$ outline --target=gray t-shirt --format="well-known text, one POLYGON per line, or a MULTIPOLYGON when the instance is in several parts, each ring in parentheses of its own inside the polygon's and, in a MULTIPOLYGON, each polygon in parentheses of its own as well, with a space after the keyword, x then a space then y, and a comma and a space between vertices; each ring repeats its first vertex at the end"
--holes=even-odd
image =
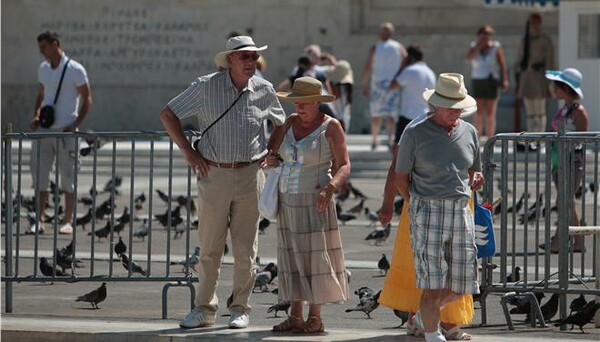
POLYGON ((470 196, 470 192, 468 170, 481 171, 481 166, 478 137, 475 127, 461 119, 457 126, 448 134, 446 130, 429 119, 420 120, 416 119, 406 128, 399 142, 396 166, 396 172, 403 173, 409 173, 411 177, 411 194, 424 198, 447 199, 457 199, 470 196))

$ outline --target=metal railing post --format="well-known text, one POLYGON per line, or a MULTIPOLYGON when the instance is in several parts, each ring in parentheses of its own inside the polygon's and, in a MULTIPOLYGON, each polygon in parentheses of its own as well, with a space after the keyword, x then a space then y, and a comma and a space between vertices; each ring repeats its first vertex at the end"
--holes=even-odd
MULTIPOLYGON (((13 257, 12 252, 13 224, 14 210, 13 206, 12 187, 12 139, 8 138, 3 140, 5 149, 4 152, 4 169, 5 173, 4 177, 5 187, 5 191, 6 215, 5 220, 6 224, 5 239, 5 274, 8 278, 13 276, 13 257)), ((5 313, 13 313, 13 282, 9 280, 5 285, 5 313)), ((10 124, 7 128, 9 134, 11 130, 10 124)))

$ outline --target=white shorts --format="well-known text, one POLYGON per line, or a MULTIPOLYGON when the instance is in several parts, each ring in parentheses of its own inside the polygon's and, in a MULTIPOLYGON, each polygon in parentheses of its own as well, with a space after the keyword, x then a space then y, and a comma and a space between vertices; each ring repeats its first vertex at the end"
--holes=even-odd
POLYGON ((75 172, 79 170, 79 163, 77 147, 77 138, 73 137, 71 138, 45 138, 32 140, 32 146, 30 160, 30 167, 32 175, 32 188, 36 188, 39 174, 39 191, 47 191, 49 186, 50 172, 56 158, 57 160, 57 172, 59 173, 60 187, 63 191, 73 193, 74 187, 75 172), (38 149, 40 158, 38 165, 38 149))

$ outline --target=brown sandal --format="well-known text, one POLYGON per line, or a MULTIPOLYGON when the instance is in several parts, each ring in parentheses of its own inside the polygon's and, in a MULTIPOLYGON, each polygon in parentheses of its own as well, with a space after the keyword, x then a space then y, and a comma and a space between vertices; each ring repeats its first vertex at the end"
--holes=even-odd
POLYGON ((272 332, 288 332, 298 328, 302 327, 304 323, 302 319, 302 317, 295 316, 293 315, 289 315, 288 318, 281 323, 276 325, 272 327, 272 332))
POLYGON ((293 329, 293 333, 304 334, 319 333, 324 332, 324 326, 322 322, 320 317, 316 316, 310 316, 304 323, 301 327, 293 329))

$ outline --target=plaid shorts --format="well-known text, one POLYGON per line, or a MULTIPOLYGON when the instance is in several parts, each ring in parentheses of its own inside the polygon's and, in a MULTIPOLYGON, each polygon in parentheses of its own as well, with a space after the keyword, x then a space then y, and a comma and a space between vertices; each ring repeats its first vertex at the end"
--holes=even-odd
POLYGON ((420 198, 416 196, 411 196, 409 209, 411 233, 411 243, 413 250, 416 275, 416 287, 423 289, 449 289, 456 293, 467 294, 480 293, 477 278, 477 268, 476 249, 474 233, 474 219, 468 204, 468 199, 449 200, 420 198))

